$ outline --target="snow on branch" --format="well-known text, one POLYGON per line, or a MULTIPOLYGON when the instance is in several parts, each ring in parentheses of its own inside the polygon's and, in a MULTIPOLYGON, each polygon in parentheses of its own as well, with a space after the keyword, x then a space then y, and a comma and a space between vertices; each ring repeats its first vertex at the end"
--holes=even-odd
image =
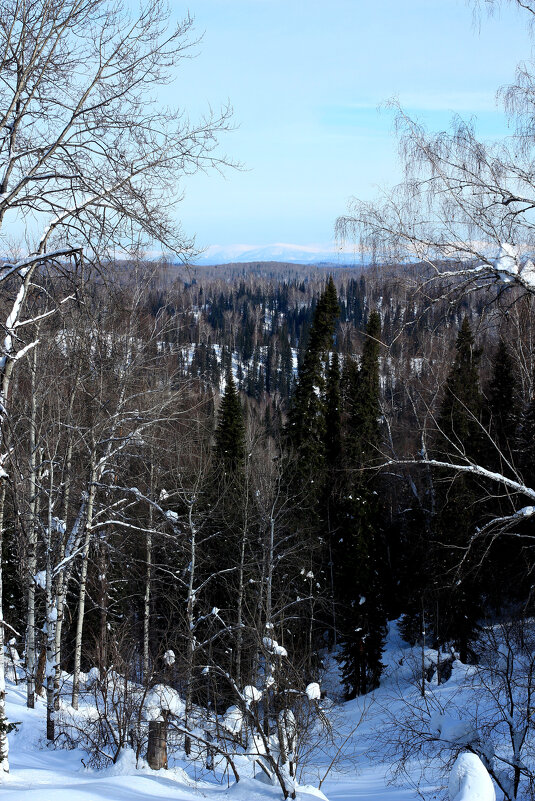
MULTIPOLYGON (((487 469, 474 463, 462 464, 458 464, 431 459, 412 459, 402 460, 389 460, 381 465, 382 468, 400 465, 423 465, 440 468, 444 468, 456 472, 468 473, 479 476, 501 484, 513 491, 535 500, 535 490, 518 481, 511 479, 504 475, 487 469)), ((526 507, 527 510, 533 507, 526 507)))

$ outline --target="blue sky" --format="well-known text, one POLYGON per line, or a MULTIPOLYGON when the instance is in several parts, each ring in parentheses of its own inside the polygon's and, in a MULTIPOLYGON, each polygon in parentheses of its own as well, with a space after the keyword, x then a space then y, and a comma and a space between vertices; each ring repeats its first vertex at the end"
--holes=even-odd
MULTIPOLYGON (((483 16, 479 25, 474 20, 472 7, 464 0, 295 0, 192 0, 189 10, 196 20, 196 32, 204 34, 197 58, 182 63, 169 100, 184 106, 193 118, 210 104, 215 107, 228 99, 233 106, 236 129, 224 137, 222 149, 245 166, 244 171, 194 176, 184 184, 186 196, 178 212, 186 232, 196 234, 199 246, 288 242, 302 245, 332 241, 335 218, 345 211, 349 197, 371 198, 400 179, 392 113, 377 107, 396 96, 407 110, 434 129, 446 129, 453 113, 477 117, 481 136, 500 136, 508 129, 495 103, 495 89, 513 79, 516 62, 531 55, 531 44, 524 17, 507 3, 494 17, 483 16)), ((178 0, 171 0, 172 13, 178 18, 189 9, 178 0)))

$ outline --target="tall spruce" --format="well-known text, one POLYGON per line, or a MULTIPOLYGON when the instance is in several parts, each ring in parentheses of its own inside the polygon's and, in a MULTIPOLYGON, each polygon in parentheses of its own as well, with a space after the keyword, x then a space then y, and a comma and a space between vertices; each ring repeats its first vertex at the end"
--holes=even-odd
POLYGON ((296 638, 304 652, 310 675, 314 674, 318 646, 323 633, 329 625, 327 607, 328 588, 332 587, 329 546, 330 518, 332 496, 329 490, 330 461, 337 447, 337 400, 339 373, 337 357, 329 358, 334 345, 335 326, 339 311, 336 289, 331 275, 316 305, 305 351, 300 365, 297 382, 291 403, 286 431, 290 454, 294 464, 291 492, 296 500, 296 513, 294 523, 296 547, 300 554, 295 590, 296 599, 303 595, 302 576, 309 577, 308 600, 302 607, 302 621, 297 627, 296 638))
POLYGON ((475 347, 475 340, 467 317, 464 317, 455 345, 456 355, 445 385, 444 395, 439 416, 439 426, 441 434, 438 443, 439 447, 444 454, 451 458, 460 451, 470 457, 475 458, 479 455, 483 440, 481 427, 482 399, 479 381, 479 364, 481 356, 481 350, 475 347))
POLYGON ((287 430, 291 444, 299 453, 305 467, 312 469, 321 465, 325 457, 326 404, 325 400, 326 378, 329 361, 329 353, 333 346, 335 324, 339 314, 339 307, 334 282, 331 275, 325 289, 317 303, 305 353, 299 371, 296 388, 292 399, 287 430))
MULTIPOLYGON (((488 433, 484 464, 488 469, 516 477, 515 470, 519 461, 517 432, 520 427, 520 412, 517 391, 518 384, 509 348, 502 336, 495 352, 492 365, 492 374, 486 392, 486 422, 488 433)), ((526 596, 526 573, 524 559, 524 543, 522 538, 492 537, 488 539, 488 552, 484 561, 482 570, 488 603, 497 611, 526 596)), ((515 500, 507 493, 496 493, 489 485, 489 497, 485 505, 486 521, 512 514, 515 510, 515 500)), ((533 457, 533 447, 526 443, 529 453, 533 457)), ((522 446, 519 454, 521 462, 525 452, 522 446)))
POLYGON ((230 366, 229 366, 226 373, 226 383, 218 414, 218 421, 215 438, 215 454, 217 462, 222 465, 225 471, 237 470, 243 463, 245 452, 245 429, 243 415, 243 411, 230 366))
POLYGON ((526 485, 535 489, 535 374, 533 375, 531 398, 522 416, 519 437, 519 459, 522 478, 526 485))
POLYGON ((325 449, 327 464, 331 471, 338 466, 341 454, 341 428, 340 365, 338 353, 334 352, 331 357, 327 372, 326 389, 325 441, 325 449))
POLYGON ((515 375, 511 356, 503 336, 499 342, 494 358, 492 368, 492 376, 488 386, 487 397, 487 404, 489 419, 489 429, 497 449, 497 456, 494 460, 497 466, 503 466, 506 461, 510 461, 514 448, 516 431, 519 423, 519 414, 515 375))
MULTIPOLYGON (((464 560, 462 572, 461 561, 481 517, 481 510, 477 505, 478 493, 476 479, 464 474, 454 476, 440 474, 438 501, 439 510, 435 526, 434 569, 438 579, 436 592, 432 593, 431 608, 434 617, 437 604, 440 611, 440 619, 436 625, 438 639, 452 641, 456 644, 462 661, 469 661, 472 654, 472 644, 477 635, 478 620, 481 615, 482 604, 480 580, 475 569, 477 554, 474 548, 464 560)), ((480 461, 484 448, 484 438, 481 420, 483 404, 479 381, 479 364, 482 351, 475 347, 474 335, 465 316, 457 337, 455 358, 445 384, 444 395, 439 417, 440 430, 437 442, 437 451, 441 458, 458 461, 461 454, 480 461)))
POLYGON ((349 366, 346 372, 348 383, 346 391, 346 422, 344 443, 345 459, 345 474, 344 491, 341 501, 341 523, 335 549, 335 560, 341 648, 339 658, 342 668, 342 676, 347 699, 368 692, 378 685, 383 666, 381 660, 386 630, 383 565, 385 558, 381 528, 381 515, 376 476, 371 468, 376 464, 380 443, 380 403, 379 358, 381 323, 379 314, 372 311, 368 321, 359 372, 349 366))
MULTIPOLYGON (((225 387, 219 408, 215 438, 213 468, 208 478, 206 496, 209 506, 209 533, 204 547, 203 576, 199 579, 206 584, 203 613, 207 617, 199 627, 199 635, 209 641, 211 657, 237 681, 241 681, 245 664, 250 661, 243 648, 245 577, 250 550, 249 499, 246 457, 246 438, 244 412, 229 363, 227 365, 225 387), (210 614, 210 609, 220 610, 219 617, 210 614)), ((217 697, 224 691, 212 678, 206 677, 206 684, 217 697)))

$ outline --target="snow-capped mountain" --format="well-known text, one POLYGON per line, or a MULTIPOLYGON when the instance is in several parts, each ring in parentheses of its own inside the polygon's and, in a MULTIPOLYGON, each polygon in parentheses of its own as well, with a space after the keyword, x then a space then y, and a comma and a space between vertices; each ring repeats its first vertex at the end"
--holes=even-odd
POLYGON ((222 245, 210 245, 195 262, 200 265, 210 265, 237 262, 254 262, 275 261, 302 264, 331 263, 345 265, 362 264, 361 255, 354 248, 342 247, 333 244, 321 245, 298 245, 286 243, 275 243, 261 246, 248 244, 222 245))

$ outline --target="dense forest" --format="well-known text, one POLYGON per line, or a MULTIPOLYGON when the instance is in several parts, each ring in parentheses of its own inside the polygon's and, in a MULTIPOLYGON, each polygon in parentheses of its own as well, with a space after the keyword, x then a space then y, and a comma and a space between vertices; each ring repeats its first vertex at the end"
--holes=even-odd
MULTIPOLYGON (((6 443, 11 474, 2 491, 5 617, 9 627, 24 639, 28 703, 33 706, 36 693, 47 692, 48 739, 68 736, 59 711, 63 670, 73 675, 71 705, 76 709, 89 671, 103 681, 110 671, 148 688, 165 684, 176 689, 184 704, 186 748, 192 748, 186 722, 201 709, 224 710, 239 702, 244 686, 266 691, 265 727, 286 706, 290 694, 319 681, 326 653, 336 654, 348 699, 379 686, 387 620, 400 617, 403 634, 412 644, 424 637, 444 658, 438 669, 446 679, 455 655, 470 663, 482 624, 531 614, 531 521, 517 518, 506 535, 496 521, 522 508, 516 493, 498 494, 485 475, 459 474, 428 462, 464 461, 530 483, 533 466, 533 300, 513 288, 497 297, 494 288, 457 301, 437 283, 432 296, 414 288, 422 283, 424 268, 301 271, 291 278, 276 264, 236 276, 234 267, 184 272, 171 265, 122 263, 107 269, 107 280, 71 275, 73 300, 52 317, 38 319, 54 293, 68 290, 41 274, 33 308, 36 346, 13 375, 11 421, 6 443)), ((112 761, 124 743, 108 742, 93 743, 95 763, 112 761)), ((124 738, 133 724, 125 707, 124 738)), ((117 709, 121 688, 109 690, 117 709)))
MULTIPOLYGON (((176 69, 198 49, 190 14, 178 20, 172 3, 95 0, 4 0, 0 7, 0 779, 10 783, 10 744, 24 795, 41 782, 42 762, 50 761, 43 798, 71 790, 83 765, 91 797, 122 799, 121 780, 130 796, 191 799, 191 791, 239 800, 320 797, 326 777, 352 774, 344 799, 355 799, 355 766, 366 758, 374 786, 401 776, 418 795, 434 795, 448 771, 450 801, 496 801, 535 798, 533 546, 535 511, 535 280, 533 65, 521 62, 512 83, 499 93, 512 135, 495 142, 477 138, 475 122, 455 118, 450 130, 431 134, 395 102, 402 181, 373 203, 354 198, 336 224, 337 249, 358 248, 359 267, 307 266, 274 262, 195 267, 200 251, 180 226, 176 208, 192 175, 242 166, 221 152, 219 141, 233 126, 229 104, 190 116, 186 108, 164 104, 165 86, 176 90, 176 69), (373 773, 379 758, 389 767, 373 773)), ((530 23, 535 19, 534 0, 511 0, 530 23)))

